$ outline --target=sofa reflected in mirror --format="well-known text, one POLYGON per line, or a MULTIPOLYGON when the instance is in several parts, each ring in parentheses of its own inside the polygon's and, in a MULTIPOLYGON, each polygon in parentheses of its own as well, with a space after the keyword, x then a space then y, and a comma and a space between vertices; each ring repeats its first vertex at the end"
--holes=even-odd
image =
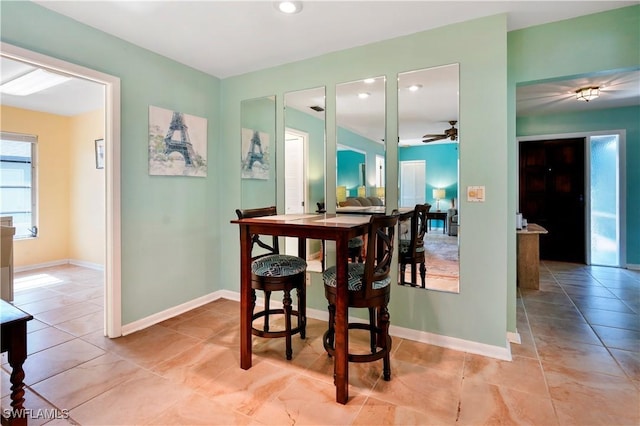
POLYGON ((459 220, 458 211, 455 205, 455 199, 452 199, 451 208, 447 210, 447 225, 446 225, 448 236, 457 236, 458 234, 459 220))

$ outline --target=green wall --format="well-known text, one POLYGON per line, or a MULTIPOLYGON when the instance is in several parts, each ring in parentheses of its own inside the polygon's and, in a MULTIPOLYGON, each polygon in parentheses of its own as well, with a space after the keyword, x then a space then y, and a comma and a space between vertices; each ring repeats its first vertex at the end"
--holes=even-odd
MULTIPOLYGON (((220 289, 239 290, 238 229, 229 223, 242 201, 240 171, 240 101, 275 94, 275 164, 281 164, 284 130, 283 93, 326 85, 326 188, 335 188, 336 157, 335 85, 374 75, 387 76, 386 117, 386 141, 397 141, 397 73, 453 63, 460 63, 460 130, 465 142, 460 145, 460 186, 485 185, 486 203, 459 202, 463 226, 460 230, 461 272, 460 295, 393 286, 391 309, 393 325, 450 336, 498 347, 506 347, 505 330, 515 331, 515 269, 516 153, 515 86, 519 84, 613 69, 638 68, 640 5, 507 33, 505 15, 493 16, 355 48, 236 77, 219 80, 30 3, 4 1, 2 7, 0 34, 2 41, 116 76, 121 79, 122 203, 122 324, 126 324, 220 289), (193 178, 148 176, 147 168, 147 129, 149 104, 208 118, 208 178, 193 178)), ((387 143, 386 198, 390 209, 397 203, 398 153, 396 144, 387 143)), ((309 306, 324 310, 327 306, 317 275, 309 291, 309 306)), ((327 206, 335 205, 335 193, 327 191, 327 206)), ((275 193, 278 206, 284 206, 282 191, 275 193)), ((282 170, 277 170, 276 183, 282 181, 282 170)))
MULTIPOLYGON (((453 294, 393 286, 390 309, 393 325, 467 340, 501 348, 506 348, 507 248, 507 165, 506 16, 499 15, 402 37, 226 79, 222 82, 221 125, 223 143, 220 147, 219 174, 232 186, 223 194, 219 192, 219 205, 236 206, 241 202, 238 167, 233 159, 238 158, 237 130, 240 124, 238 104, 243 100, 268 95, 276 95, 277 163, 282 159, 283 121, 283 95, 287 92, 326 85, 327 166, 326 187, 333 188, 336 184, 336 145, 338 141, 335 118, 336 105, 335 100, 336 85, 375 75, 385 75, 387 83, 386 110, 386 141, 397 141, 397 73, 454 63, 460 63, 460 127, 467 143, 460 146, 460 186, 482 185, 486 187, 487 203, 471 203, 461 200, 460 207, 464 225, 460 233, 461 257, 461 294, 453 294), (492 129, 492 138, 486 138, 486 128, 492 129)), ((228 222, 233 218, 231 208, 220 213, 222 267, 217 275, 221 288, 237 291, 239 281, 238 228, 228 222)), ((389 210, 397 206, 398 153, 397 144, 386 145, 387 173, 386 198, 389 210)), ((308 292, 308 306, 325 311, 326 304, 320 279, 316 275, 308 292)), ((327 190, 327 207, 335 206, 335 193, 327 190)), ((278 193, 278 205, 283 206, 283 195, 278 193)), ((283 178, 279 169, 277 180, 283 178)))
MULTIPOLYGON (((275 122, 275 103, 273 98, 269 97, 244 100, 240 106, 241 122, 242 131, 245 139, 252 138, 252 133, 258 131, 261 138, 261 146, 265 168, 268 168, 268 179, 262 179, 242 178, 241 189, 242 200, 238 208, 256 208, 276 205, 276 168, 275 157, 273 153, 276 145, 275 122)), ((246 163, 246 157, 249 147, 243 149, 239 158, 246 163)))
MULTIPOLYGON (((0 36, 4 42, 113 75, 121 79, 121 141, 122 321, 124 325, 210 293, 219 287, 217 274, 221 268, 219 251, 225 249, 219 242, 220 234, 218 226, 221 209, 218 194, 220 185, 218 172, 220 115, 219 101, 221 85, 218 79, 99 31, 29 2, 3 2, 1 6, 0 36), (208 119, 208 174, 207 178, 148 176, 148 112, 150 104, 208 119)), ((224 160, 239 165, 240 152, 224 160)), ((231 214, 238 203, 224 206, 231 214)), ((238 140, 240 126, 236 125, 235 144, 238 140)))
MULTIPOLYGON (((640 65, 640 4, 610 11, 528 28, 508 33, 508 115, 509 137, 508 152, 509 212, 516 212, 517 190, 516 186, 517 176, 515 94, 517 85, 590 74, 599 71, 637 69, 640 65)), ((515 296, 516 292, 515 275, 515 236, 510 236, 508 241, 509 265, 509 290, 507 302, 509 331, 515 330, 516 317, 515 296)), ((637 141, 627 141, 627 171, 637 168, 638 156, 637 141)), ((639 182, 632 175, 627 182, 628 193, 637 192, 639 182)), ((511 228, 515 228, 515 220, 512 213, 509 218, 511 228)), ((628 232, 632 232, 631 224, 628 224, 628 232)), ((638 227, 634 234, 638 236, 638 227)))
POLYGON ((365 154, 350 150, 340 150, 336 153, 337 157, 337 186, 345 186, 347 190, 347 197, 356 197, 359 184, 360 186, 361 179, 360 164, 365 164, 366 158, 365 154))

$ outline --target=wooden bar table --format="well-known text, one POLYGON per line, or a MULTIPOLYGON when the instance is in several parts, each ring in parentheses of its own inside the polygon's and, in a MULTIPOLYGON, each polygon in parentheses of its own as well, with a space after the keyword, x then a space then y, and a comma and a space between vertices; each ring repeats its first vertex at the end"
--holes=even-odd
POLYGON ((12 413, 8 419, 3 418, 3 424, 16 425, 27 425, 26 411, 23 406, 24 400, 24 380, 25 374, 22 367, 27 357, 27 321, 32 320, 33 316, 21 310, 4 300, 0 299, 1 335, 1 352, 8 351, 8 361, 12 369, 10 376, 11 388, 11 403, 12 413))
POLYGON ((241 368, 246 370, 252 367, 251 301, 251 234, 273 235, 298 238, 298 255, 304 259, 306 255, 306 239, 331 240, 336 241, 336 265, 337 293, 335 327, 334 381, 336 388, 336 402, 347 404, 348 398, 348 291, 347 283, 348 241, 352 238, 368 233, 370 215, 302 214, 291 214, 231 220, 231 223, 239 225, 240 234, 241 278, 240 288, 241 298, 241 338, 240 342, 241 368))
POLYGON ((519 287, 530 289, 539 289, 539 264, 540 260, 539 249, 539 238, 540 234, 546 234, 549 232, 544 228, 536 224, 528 224, 528 226, 517 231, 517 283, 519 287))

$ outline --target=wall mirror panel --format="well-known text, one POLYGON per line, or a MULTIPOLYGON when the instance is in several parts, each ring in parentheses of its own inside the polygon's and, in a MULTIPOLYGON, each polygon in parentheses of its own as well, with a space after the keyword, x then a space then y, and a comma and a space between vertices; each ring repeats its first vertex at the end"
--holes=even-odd
POLYGON ((458 136, 459 120, 459 63, 408 72, 398 74, 399 194, 399 208, 410 208, 420 204, 428 204, 429 208, 425 217, 426 231, 421 242, 419 226, 412 226, 408 214, 400 227, 401 246, 407 245, 407 253, 400 252, 399 283, 403 285, 455 293, 459 293, 459 240, 458 235, 461 230, 461 213, 458 207, 459 191, 459 140, 458 136))
MULTIPOLYGON (((325 200, 325 142, 326 136, 325 127, 325 86, 309 89, 289 92, 284 94, 284 119, 285 131, 284 154, 284 181, 282 187, 285 198, 285 213, 290 214, 297 214, 314 213, 324 206, 325 200)), ((320 262, 322 246, 320 241, 314 240, 307 240, 307 254, 308 270, 321 272, 321 266, 320 262)), ((297 255, 297 238, 285 238, 285 253, 297 255)))
POLYGON ((241 207, 245 209, 276 205, 276 183, 275 152, 276 144, 275 95, 265 97, 245 100, 241 101, 241 157, 240 161, 241 175, 241 207))
POLYGON ((356 207, 383 206, 384 202, 385 170, 384 166, 385 150, 384 141, 386 128, 385 109, 385 99, 386 77, 381 76, 336 85, 337 165, 336 186, 337 212, 346 212, 345 208, 356 207))

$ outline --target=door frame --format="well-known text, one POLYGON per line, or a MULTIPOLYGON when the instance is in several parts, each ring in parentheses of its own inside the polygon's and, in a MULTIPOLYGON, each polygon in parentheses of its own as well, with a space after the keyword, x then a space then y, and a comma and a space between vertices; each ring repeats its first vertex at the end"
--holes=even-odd
POLYGON ((105 284, 104 335, 111 338, 122 336, 121 291, 121 174, 120 152, 121 144, 120 138, 121 126, 120 98, 121 92, 119 78, 114 76, 49 56, 18 47, 4 42, 0 42, 1 55, 6 57, 63 73, 104 85, 105 89, 105 189, 105 239, 104 280, 105 284))
MULTIPOLYGON (((585 257, 587 265, 591 265, 591 253, 590 249, 591 233, 591 219, 589 213, 591 210, 591 197, 590 193, 591 185, 590 173, 591 169, 590 159, 591 155, 591 136, 618 135, 620 143, 618 161, 620 186, 619 207, 619 226, 620 232, 619 263, 621 268, 627 268, 626 255, 626 203, 627 193, 626 184, 627 180, 626 171, 626 129, 615 129, 609 130, 536 135, 532 136, 524 136, 516 138, 516 159, 519 159, 519 143, 551 139, 563 139, 584 138, 585 148, 584 182, 585 182, 584 194, 585 200, 585 246, 586 250, 585 257)), ((519 206, 519 172, 519 161, 517 161, 515 177, 516 181, 516 206, 519 206)))
MULTIPOLYGON (((309 211, 310 208, 309 203, 309 197, 307 173, 308 167, 308 147, 309 133, 288 127, 285 127, 285 135, 284 150, 285 156, 284 160, 286 165, 287 159, 287 151, 286 147, 287 141, 287 134, 291 134, 297 138, 302 139, 303 149, 302 185, 303 189, 303 200, 304 204, 303 208, 303 212, 309 211)), ((285 254, 290 254, 297 255, 297 238, 285 237, 285 254)), ((284 196, 285 211, 287 202, 286 197, 286 186, 284 189, 285 198, 284 196)), ((310 240, 306 242, 307 249, 307 253, 309 253, 310 240)), ((286 178, 285 180, 285 186, 286 184, 286 178)))

